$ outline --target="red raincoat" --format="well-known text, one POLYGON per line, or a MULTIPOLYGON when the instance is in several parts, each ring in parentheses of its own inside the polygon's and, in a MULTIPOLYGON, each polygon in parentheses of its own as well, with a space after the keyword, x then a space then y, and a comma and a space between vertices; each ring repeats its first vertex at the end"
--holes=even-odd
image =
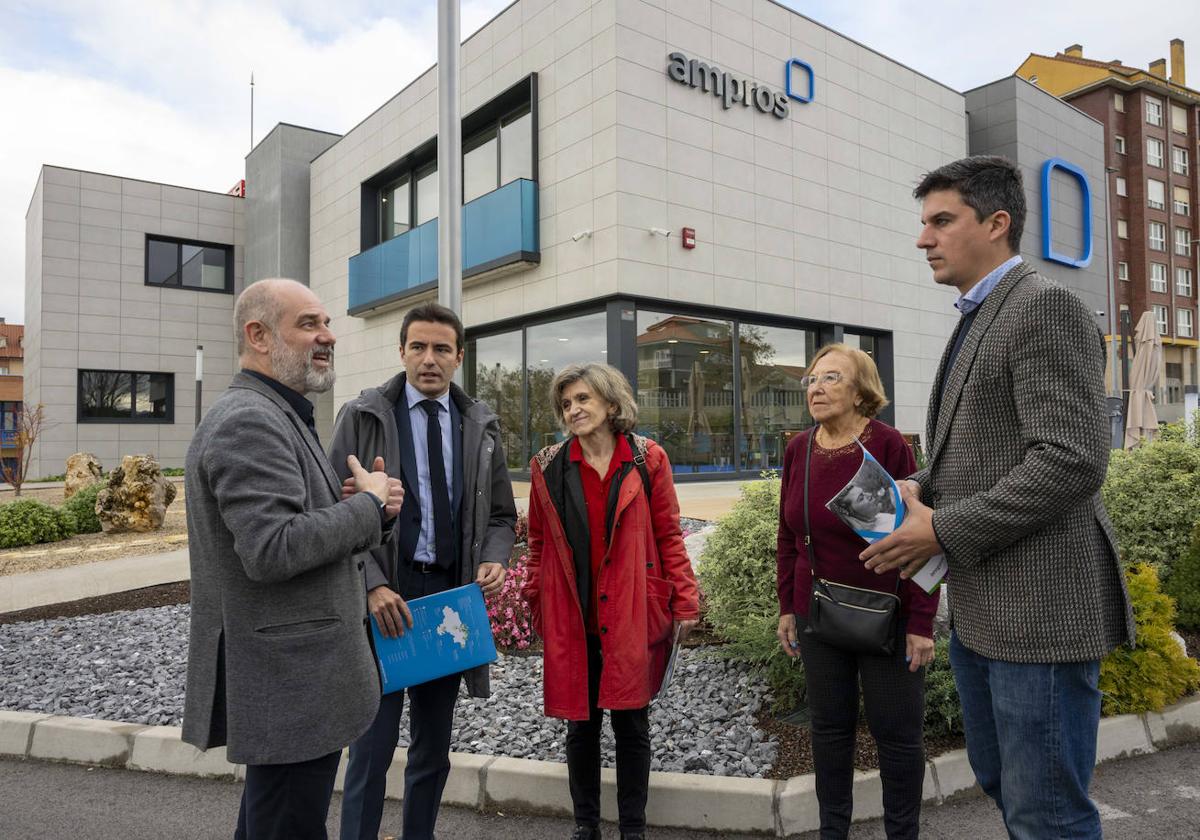
MULTIPOLYGON (((648 504, 640 471, 630 468, 618 489, 608 552, 595 581, 603 665, 597 706, 608 709, 634 709, 646 706, 661 684, 670 645, 673 621, 699 618, 698 589, 683 543, 671 468, 665 451, 651 440, 634 435, 634 454, 644 454, 650 480, 652 504, 648 504)), ((522 591, 531 607, 535 629, 544 643, 544 706, 547 716, 576 720, 588 719, 588 665, 584 618, 576 580, 576 565, 560 513, 564 501, 552 493, 544 472, 557 457, 567 458, 568 441, 541 450, 531 463, 531 490, 529 502, 528 577, 522 591)))

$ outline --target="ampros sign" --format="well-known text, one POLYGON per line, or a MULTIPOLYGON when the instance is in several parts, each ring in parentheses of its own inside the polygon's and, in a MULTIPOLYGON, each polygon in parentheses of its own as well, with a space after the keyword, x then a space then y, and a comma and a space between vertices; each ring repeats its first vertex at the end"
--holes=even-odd
POLYGON ((774 90, 746 79, 736 77, 714 65, 695 59, 690 59, 681 52, 673 52, 668 55, 667 75, 673 80, 719 97, 725 110, 729 110, 736 103, 748 108, 752 103, 759 112, 771 114, 780 120, 788 116, 789 110, 789 99, 804 103, 812 101, 814 92, 814 78, 811 66, 797 58, 790 59, 785 65, 785 91, 774 90), (807 94, 792 91, 793 71, 798 68, 807 74, 807 94))

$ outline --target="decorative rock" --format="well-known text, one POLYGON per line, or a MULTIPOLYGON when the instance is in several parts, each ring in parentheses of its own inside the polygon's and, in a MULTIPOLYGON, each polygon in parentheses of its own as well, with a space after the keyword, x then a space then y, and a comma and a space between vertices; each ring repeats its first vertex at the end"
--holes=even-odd
POLYGON ((102 471, 101 464, 94 454, 90 453, 79 452, 74 454, 67 459, 66 466, 66 475, 64 487, 64 500, 69 499, 84 488, 102 481, 102 471))
POLYGON ((148 532, 161 528, 167 508, 176 496, 176 487, 164 478, 157 462, 149 455, 130 455, 123 458, 122 465, 111 473, 107 487, 97 495, 97 512, 104 532, 148 532))

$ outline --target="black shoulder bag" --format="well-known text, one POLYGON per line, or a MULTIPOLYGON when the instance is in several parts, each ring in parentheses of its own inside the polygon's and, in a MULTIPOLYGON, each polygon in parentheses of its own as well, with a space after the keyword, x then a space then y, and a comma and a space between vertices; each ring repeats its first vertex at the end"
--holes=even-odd
POLYGON ((815 571, 817 560, 809 522, 809 478, 812 449, 816 431, 815 426, 810 434, 805 455, 803 506, 805 525, 804 540, 812 574, 812 591, 810 600, 808 622, 805 633, 827 644, 853 652, 886 656, 894 655, 895 650, 900 599, 898 595, 901 578, 897 577, 896 592, 890 593, 841 584, 817 577, 815 571))

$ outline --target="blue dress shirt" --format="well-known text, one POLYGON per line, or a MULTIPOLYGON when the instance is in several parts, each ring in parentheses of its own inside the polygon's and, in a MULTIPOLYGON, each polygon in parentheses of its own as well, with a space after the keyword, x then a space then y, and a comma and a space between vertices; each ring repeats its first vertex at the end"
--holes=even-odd
POLYGON ((966 294, 962 295, 955 301, 954 305, 963 315, 967 315, 979 306, 1009 270, 1018 264, 1022 259, 1020 255, 1014 255, 990 272, 970 289, 966 294))

